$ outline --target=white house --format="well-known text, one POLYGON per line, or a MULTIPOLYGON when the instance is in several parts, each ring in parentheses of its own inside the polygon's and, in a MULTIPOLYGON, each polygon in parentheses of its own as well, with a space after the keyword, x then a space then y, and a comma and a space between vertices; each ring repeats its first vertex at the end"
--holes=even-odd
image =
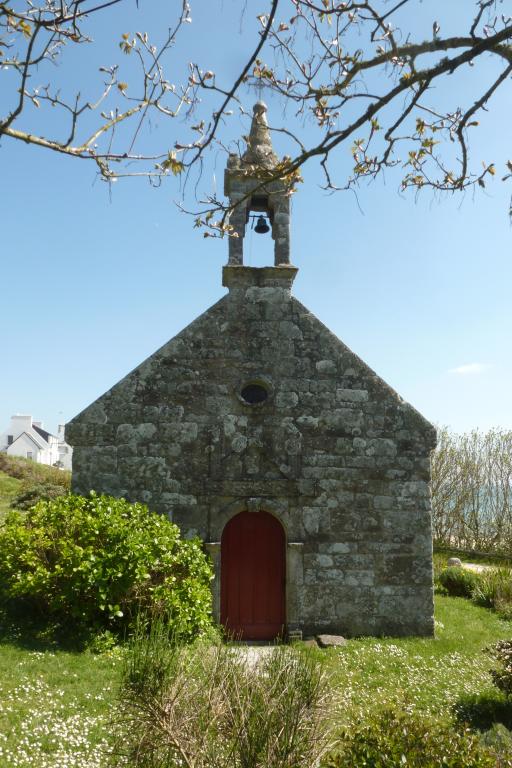
POLYGON ((59 467, 71 471, 72 467, 72 458, 73 448, 65 442, 65 425, 61 423, 58 427, 58 431, 57 435, 58 439, 59 462, 59 467))
POLYGON ((14 414, 11 419, 8 429, 0 435, 0 450, 12 456, 18 456, 33 460, 40 463, 71 470, 72 448, 64 442, 64 426, 60 424, 57 437, 44 429, 41 421, 33 421, 32 415, 14 414))

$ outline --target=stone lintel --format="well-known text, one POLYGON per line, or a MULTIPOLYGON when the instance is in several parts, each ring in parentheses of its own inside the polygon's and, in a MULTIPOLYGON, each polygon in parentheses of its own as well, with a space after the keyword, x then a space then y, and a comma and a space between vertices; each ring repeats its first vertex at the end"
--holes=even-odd
POLYGON ((249 267, 241 265, 228 265, 223 267, 223 286, 232 289, 244 289, 255 286, 263 288, 269 287, 290 290, 299 268, 287 264, 274 267, 270 266, 266 267, 249 267))
POLYGON ((254 192, 260 195, 268 195, 271 203, 273 198, 289 194, 291 185, 283 179, 274 179, 270 181, 272 175, 268 171, 268 179, 260 169, 255 169, 252 174, 250 165, 245 167, 227 168, 224 174, 224 193, 226 197, 231 197, 233 193, 241 197, 247 196, 247 206, 250 202, 250 195, 254 192))

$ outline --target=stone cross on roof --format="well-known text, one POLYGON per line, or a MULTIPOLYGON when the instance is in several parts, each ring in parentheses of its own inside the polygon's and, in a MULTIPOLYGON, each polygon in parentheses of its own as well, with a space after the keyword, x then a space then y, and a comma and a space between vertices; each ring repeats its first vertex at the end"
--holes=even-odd
POLYGON ((243 266, 243 242, 248 222, 255 216, 250 212, 267 216, 271 226, 271 235, 275 243, 275 266, 290 265, 290 227, 289 223, 291 183, 284 179, 272 179, 272 171, 280 161, 273 148, 266 116, 267 106, 260 100, 254 105, 250 132, 247 138, 247 148, 241 157, 236 153, 230 153, 225 174, 224 191, 232 207, 230 223, 233 228, 229 241, 229 264, 235 266, 243 266))

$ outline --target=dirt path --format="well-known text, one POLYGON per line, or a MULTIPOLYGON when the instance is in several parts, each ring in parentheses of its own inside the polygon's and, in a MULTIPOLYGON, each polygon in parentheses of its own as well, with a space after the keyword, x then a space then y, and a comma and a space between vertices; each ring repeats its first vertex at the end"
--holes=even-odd
POLYGON ((462 562, 462 566, 463 568, 474 572, 481 573, 491 570, 497 567, 495 566, 480 564, 462 562))

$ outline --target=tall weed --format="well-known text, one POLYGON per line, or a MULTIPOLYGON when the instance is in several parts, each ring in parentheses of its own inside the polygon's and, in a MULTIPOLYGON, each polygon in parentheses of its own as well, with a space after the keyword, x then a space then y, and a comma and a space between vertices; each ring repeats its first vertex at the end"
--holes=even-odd
POLYGON ((502 614, 507 618, 512 618, 512 572, 508 569, 491 569, 481 573, 472 593, 472 598, 475 603, 482 606, 493 609, 502 614))
POLYGON ((445 568, 436 574, 436 584, 440 587, 442 592, 450 596, 455 596, 469 598, 477 605, 494 610, 503 618, 512 620, 512 571, 507 568, 491 568, 478 572, 472 571, 459 566, 445 568))
POLYGON ((205 768, 313 768, 328 748, 330 731, 326 714, 327 686, 321 665, 310 655, 282 646, 257 650, 227 646, 212 639, 180 648, 163 620, 157 619, 146 634, 143 623, 139 623, 128 654, 118 706, 118 743, 114 765, 128 764, 134 768, 176 768, 180 766, 205 768))

